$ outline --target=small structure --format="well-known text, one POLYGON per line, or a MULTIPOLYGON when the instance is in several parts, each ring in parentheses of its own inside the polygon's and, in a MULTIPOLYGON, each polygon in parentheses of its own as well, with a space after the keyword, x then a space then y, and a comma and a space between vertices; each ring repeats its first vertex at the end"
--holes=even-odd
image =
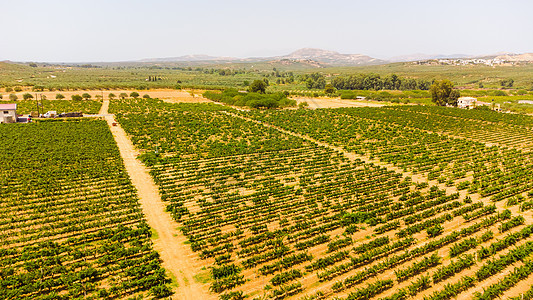
POLYGON ((47 118, 55 118, 57 115, 57 111, 50 111, 46 112, 43 116, 42 114, 42 117, 47 118))
POLYGON ((0 123, 16 123, 17 121, 16 108, 17 110, 17 104, 0 104, 0 123))
POLYGON ((66 113, 64 112, 60 114, 59 113, 58 117, 83 117, 83 113, 81 112, 68 112, 66 113))
POLYGON ((473 97, 459 97, 457 100, 457 107, 467 109, 471 109, 475 107, 477 99, 473 97))
POLYGON ((362 96, 358 96, 357 95, 356 100, 366 100, 366 97, 362 96))
POLYGON ((529 105, 533 104, 533 100, 518 100, 518 103, 521 104, 531 104, 529 105))

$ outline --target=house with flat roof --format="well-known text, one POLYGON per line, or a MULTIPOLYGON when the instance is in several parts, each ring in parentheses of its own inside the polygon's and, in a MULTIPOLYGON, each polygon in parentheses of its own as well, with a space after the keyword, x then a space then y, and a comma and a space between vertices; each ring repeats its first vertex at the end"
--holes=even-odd
POLYGON ((475 107, 477 99, 473 97, 461 97, 457 99, 457 106, 460 108, 466 108, 471 109, 475 107))
POLYGON ((17 104, 0 104, 0 123, 16 123, 17 121, 16 108, 17 110, 17 104))

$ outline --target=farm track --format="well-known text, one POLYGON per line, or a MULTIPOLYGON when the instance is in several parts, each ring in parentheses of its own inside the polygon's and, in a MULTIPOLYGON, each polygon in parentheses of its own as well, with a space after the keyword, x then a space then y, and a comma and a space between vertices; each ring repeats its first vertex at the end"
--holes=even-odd
MULTIPOLYGON (((458 192, 463 199, 466 195, 466 190, 459 191, 454 187, 448 187, 444 184, 438 184, 437 180, 428 181, 426 176, 422 174, 407 171, 402 168, 378 159, 372 159, 367 156, 354 153, 341 147, 336 146, 329 143, 316 140, 309 136, 291 131, 291 129, 283 129, 271 124, 243 116, 237 113, 223 112, 217 112, 218 114, 223 113, 233 117, 274 129, 284 134, 294 136, 332 150, 346 157, 351 161, 360 161, 382 167, 387 170, 400 174, 403 178, 410 177, 416 183, 428 182, 432 186, 437 186, 441 189, 445 189, 447 195, 458 192)), ((506 267, 500 274, 482 281, 479 286, 473 287, 457 296, 461 298, 468 298, 472 296, 472 293, 499 281, 514 268, 515 265, 521 265, 521 263, 517 263, 506 267)), ((314 274, 310 274, 301 279, 308 290, 306 292, 313 292, 321 290, 328 296, 333 296, 330 291, 333 281, 325 283, 313 283, 314 274)), ((478 193, 469 195, 475 202, 480 201, 485 205, 495 204, 499 212, 507 208, 504 201, 492 202, 489 197, 481 197, 478 193)), ((513 288, 505 293, 506 296, 513 296, 520 292, 529 288, 528 280, 531 276, 526 279, 521 281, 513 288)), ((256 276, 257 280, 253 279, 242 286, 247 295, 249 293, 255 294, 257 285, 261 285, 261 276, 256 276)), ((449 233, 461 228, 470 222, 447 223, 444 233, 449 233)), ((481 265, 479 262, 476 267, 459 273, 445 281, 448 282, 453 282, 461 276, 468 274, 473 274, 481 265)), ((526 224, 530 224, 531 217, 530 212, 525 213, 521 213, 516 205, 509 208, 515 216, 522 215, 526 217, 526 224)), ((416 298, 429 295, 431 291, 439 290, 443 283, 439 283, 426 290, 419 293, 416 298)), ((380 275, 394 279, 393 271, 402 268, 407 265, 403 263, 398 266, 392 268, 380 275)), ((439 249, 438 253, 444 256, 444 264, 450 261, 446 254, 451 246, 450 244, 439 249)), ((340 292, 337 296, 341 295, 344 296, 358 287, 364 287, 362 282, 340 292)), ((361 270, 357 268, 337 277, 336 280, 345 279, 361 270)), ((312 253, 322 253, 325 249, 325 245, 316 246, 312 253)), ((245 277, 250 279, 253 275, 255 269, 249 269, 244 272, 245 277)), ((406 286, 411 282, 407 281, 401 283, 395 284, 396 288, 406 286)), ((393 294, 394 290, 383 292, 381 296, 393 294)), ((301 295, 289 296, 290 299, 299 299, 301 295)), ((496 234, 496 238, 501 238, 504 234, 496 234)), ((510 249, 505 249, 500 253, 507 253, 510 249)), ((375 279, 370 279, 364 283, 375 281, 375 279)), ((470 250, 469 253, 473 253, 478 250, 470 250)), ((263 284, 265 284, 265 278, 262 278, 263 284)), ((493 241, 484 243, 485 246, 493 241)), ((417 258, 412 261, 417 261, 421 258, 417 258)), ((466 139, 463 137, 456 137, 460 139, 466 139)), ((419 241, 423 241, 421 235, 419 241)), ((518 244, 522 244, 526 241, 522 241, 518 244)), ((450 135, 445 133, 440 133, 444 135, 450 135)), ((166 175, 173 177, 170 173, 166 175)), ((192 260, 196 257, 190 256, 192 260)), ((428 132, 425 129, 420 131, 428 132)), ((443 215, 441 213, 436 216, 443 215)), ((496 228, 493 226, 491 230, 496 228)), ((517 231, 515 229, 510 232, 517 231)))
MULTIPOLYGON (((174 299, 194 300, 197 299, 216 299, 215 296, 209 293, 207 286, 196 282, 194 276, 202 272, 195 254, 191 250, 189 246, 185 244, 186 239, 177 228, 177 224, 165 210, 165 205, 162 201, 156 185, 153 181, 146 168, 136 158, 137 152, 127 134, 119 125, 113 126, 114 116, 105 116, 106 120, 113 135, 117 143, 121 156, 124 160, 124 164, 133 184, 137 189, 141 207, 148 224, 157 234, 157 238, 153 239, 153 247, 160 254, 162 261, 162 266, 173 275, 177 282, 178 286, 175 290, 174 299)), ((109 101, 104 101, 100 114, 106 115, 109 105, 109 101)))

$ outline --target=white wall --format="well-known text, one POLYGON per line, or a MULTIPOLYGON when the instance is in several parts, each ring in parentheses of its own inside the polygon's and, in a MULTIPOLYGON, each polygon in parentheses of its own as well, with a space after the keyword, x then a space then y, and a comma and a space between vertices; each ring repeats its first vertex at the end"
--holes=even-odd
POLYGON ((13 122, 16 122, 17 118, 16 117, 16 112, 15 110, 0 110, 0 123, 6 123, 7 119, 12 116, 13 122), (5 114, 6 111, 9 113, 5 114))

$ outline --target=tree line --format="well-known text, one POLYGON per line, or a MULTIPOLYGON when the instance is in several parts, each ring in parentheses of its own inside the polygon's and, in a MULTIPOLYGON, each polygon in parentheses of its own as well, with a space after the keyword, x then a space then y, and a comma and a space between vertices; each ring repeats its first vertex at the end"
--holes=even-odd
POLYGON ((378 74, 372 73, 368 74, 359 74, 347 76, 337 76, 331 80, 331 84, 338 90, 383 90, 381 89, 390 90, 428 90, 432 83, 426 80, 401 77, 395 74, 390 74, 386 76, 382 77, 378 74))

